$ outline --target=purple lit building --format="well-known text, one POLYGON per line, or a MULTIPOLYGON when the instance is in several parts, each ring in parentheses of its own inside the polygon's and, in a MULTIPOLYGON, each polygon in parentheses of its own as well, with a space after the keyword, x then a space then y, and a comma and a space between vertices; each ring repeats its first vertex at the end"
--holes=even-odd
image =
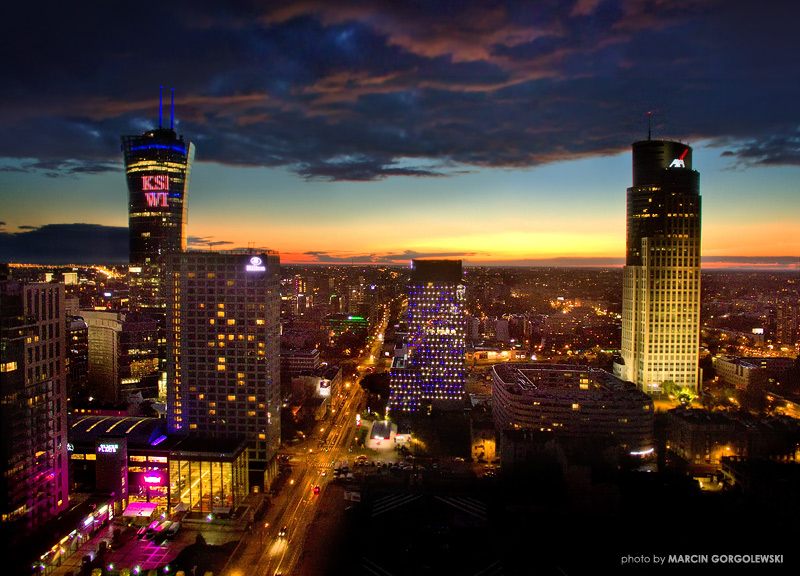
POLYGON ((68 507, 68 472, 66 402, 66 333, 64 303, 65 293, 63 284, 0 280, 0 441, 2 473, 0 477, 0 511, 5 533, 21 538, 35 531, 68 507))
POLYGON ((402 356, 395 356, 390 373, 390 406, 393 411, 412 412, 427 410, 434 406, 443 409, 462 408, 466 376, 465 335, 466 330, 465 299, 465 288, 462 282, 462 262, 454 260, 413 260, 412 265, 411 280, 408 290, 408 330, 406 354, 402 356))

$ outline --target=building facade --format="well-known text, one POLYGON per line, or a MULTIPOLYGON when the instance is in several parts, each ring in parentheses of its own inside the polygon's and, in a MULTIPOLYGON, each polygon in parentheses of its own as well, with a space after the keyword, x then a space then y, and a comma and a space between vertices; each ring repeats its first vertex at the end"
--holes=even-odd
POLYGON ((68 485, 66 365, 66 330, 64 312, 64 285, 56 283, 31 283, 8 280, 0 282, 0 422, 0 465, 2 469, 0 476, 0 518, 6 543, 33 532, 68 507, 68 485))
POLYGON ((145 397, 155 397, 157 393, 159 363, 158 326, 155 319, 139 313, 88 310, 82 312, 82 317, 88 326, 88 375, 90 392, 96 397, 107 402, 120 402, 125 400, 132 394, 139 392, 145 397))
POLYGON ((698 361, 700 301, 701 209, 698 172, 692 169, 692 148, 679 142, 647 140, 633 143, 633 185, 627 189, 627 223, 626 264, 623 271, 623 312, 621 358, 615 364, 615 373, 623 379, 633 382, 644 392, 655 395, 663 394, 663 383, 668 382, 696 391, 700 380, 698 361))
POLYGON ((279 275, 279 255, 270 251, 248 251, 243 253, 191 252, 170 256, 168 263, 169 290, 168 313, 167 412, 170 431, 189 435, 223 438, 246 437, 251 469, 272 462, 280 443, 279 275))
POLYGON ((462 406, 466 376, 466 353, 465 334, 466 330, 465 297, 461 261, 439 260, 413 260, 408 291, 408 326, 406 355, 394 357, 390 375, 390 409, 405 412, 414 412, 437 406, 445 409, 462 406))
POLYGON ((654 451, 654 412, 651 398, 631 385, 602 370, 585 366, 532 363, 524 364, 499 363, 492 369, 493 389, 493 417, 497 431, 526 430, 550 434, 561 438, 588 439, 611 439, 630 455, 646 455, 654 451))

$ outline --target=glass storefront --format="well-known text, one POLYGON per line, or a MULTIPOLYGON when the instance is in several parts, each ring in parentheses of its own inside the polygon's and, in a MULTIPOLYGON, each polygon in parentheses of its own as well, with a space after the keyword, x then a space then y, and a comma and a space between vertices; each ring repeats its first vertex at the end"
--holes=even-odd
POLYGON ((212 512, 216 508, 233 508, 239 505, 247 493, 248 488, 247 465, 247 454, 245 450, 232 461, 212 461, 200 459, 194 456, 190 459, 184 459, 180 456, 172 455, 169 462, 170 494, 170 504, 173 508, 182 502, 191 512, 212 512))

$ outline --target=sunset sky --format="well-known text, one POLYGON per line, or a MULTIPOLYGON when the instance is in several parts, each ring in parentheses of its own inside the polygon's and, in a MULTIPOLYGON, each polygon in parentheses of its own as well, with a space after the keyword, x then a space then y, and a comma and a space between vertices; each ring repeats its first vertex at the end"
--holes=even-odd
POLYGON ((625 190, 631 183, 630 143, 647 137, 647 112, 652 111, 652 138, 682 140, 694 147, 694 168, 701 173, 704 266, 798 267, 800 252, 800 84, 799 2, 767 1, 757 5, 736 0, 671 1, 427 2, 306 0, 290 2, 171 2, 155 11, 132 11, 123 18, 114 2, 54 3, 44 15, 35 3, 15 3, 7 17, 0 89, 0 261, 57 262, 125 261, 127 254, 127 200, 119 138, 158 125, 158 87, 163 84, 165 124, 169 122, 169 92, 175 87, 176 130, 197 146, 189 194, 189 247, 227 249, 251 245, 279 250, 282 262, 406 262, 414 256, 459 257, 472 264, 617 265, 623 261, 625 236, 625 190), (35 27, 8 24, 36 21, 35 27))

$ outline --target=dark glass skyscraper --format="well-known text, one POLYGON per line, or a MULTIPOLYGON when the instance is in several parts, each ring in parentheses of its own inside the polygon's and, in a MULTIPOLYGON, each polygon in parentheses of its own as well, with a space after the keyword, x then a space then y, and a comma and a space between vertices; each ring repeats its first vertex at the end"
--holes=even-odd
POLYGON ((696 390, 699 378, 698 360, 700 297, 701 218, 701 198, 699 192, 699 173, 692 169, 692 149, 685 144, 669 141, 647 140, 633 143, 633 185, 627 189, 627 225, 626 264, 623 274, 623 316, 621 360, 614 365, 617 375, 636 384, 642 390, 650 394, 662 394, 664 382, 670 382, 696 390))
POLYGON ((194 145, 186 142, 171 128, 162 128, 159 121, 159 128, 146 132, 139 136, 122 136, 122 145, 128 189, 130 254, 129 259, 131 309, 148 313, 163 317, 165 306, 163 278, 166 255, 186 250, 186 228, 188 220, 188 194, 190 171, 194 156, 194 145))

